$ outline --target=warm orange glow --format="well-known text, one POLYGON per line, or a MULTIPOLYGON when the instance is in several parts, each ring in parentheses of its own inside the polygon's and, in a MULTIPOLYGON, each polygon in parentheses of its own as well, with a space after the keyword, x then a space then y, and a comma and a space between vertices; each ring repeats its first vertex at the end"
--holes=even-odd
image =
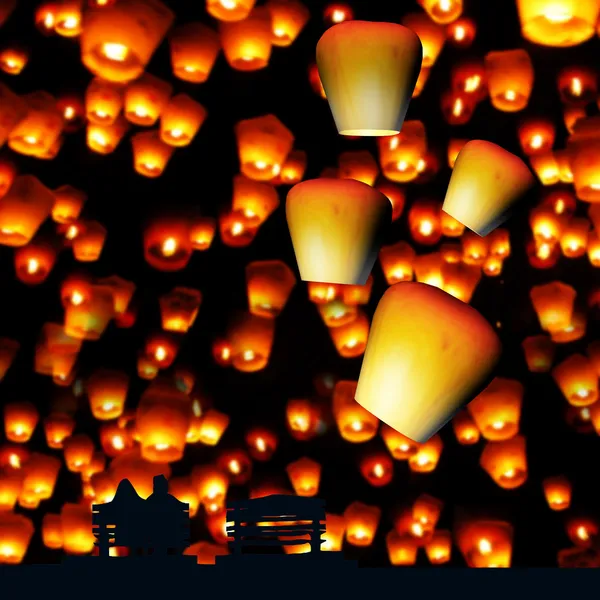
POLYGON ((514 489, 524 484, 528 477, 528 470, 525 439, 522 435, 516 435, 511 438, 500 441, 488 441, 484 448, 480 458, 480 465, 494 481, 498 486, 504 489, 514 489))
POLYGON ((193 83, 202 83, 208 80, 221 48, 219 36, 217 32, 200 22, 194 22, 177 26, 170 34, 170 40, 171 62, 174 75, 179 79, 193 83))
POLYGON ((360 502, 353 502, 348 506, 344 512, 344 517, 346 524, 346 541, 353 546, 363 547, 367 547, 371 545, 380 522, 381 515, 381 511, 380 507, 367 505, 360 502))

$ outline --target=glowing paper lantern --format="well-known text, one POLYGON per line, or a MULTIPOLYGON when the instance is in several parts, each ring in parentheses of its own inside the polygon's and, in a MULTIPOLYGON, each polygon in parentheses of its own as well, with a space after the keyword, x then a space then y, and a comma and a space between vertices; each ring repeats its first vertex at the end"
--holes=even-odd
POLYGON ((296 278, 285 262, 277 261, 254 261, 246 266, 246 281, 249 309, 252 314, 263 317, 276 317, 281 313, 296 283, 296 278))
POLYGON ((185 94, 180 94, 171 98, 168 104, 164 109, 161 116, 160 133, 161 140, 167 144, 177 147, 188 146, 206 119, 207 113, 206 109, 200 104, 185 94))
POLYGON ((355 396, 357 402, 393 428, 419 443, 427 441, 488 383, 501 352, 501 345, 493 329, 474 309, 449 295, 431 286, 411 282, 396 284, 387 290, 380 301, 375 313, 355 396), (444 367, 451 359, 453 366, 452 371, 444 367))
POLYGON ((377 256, 385 228, 391 222, 392 206, 387 197, 377 190, 358 181, 337 179, 317 179, 296 184, 288 194, 286 204, 286 216, 302 280, 340 284, 365 285, 377 256))
POLYGON ((572 488, 570 481, 564 476, 546 477, 542 483, 545 496, 550 508, 555 511, 560 511, 569 508, 571 502, 572 488))
POLYGON ((203 83, 207 80, 215 63, 221 47, 218 33, 200 22, 195 22, 182 25, 174 29, 170 35, 171 62, 174 75, 178 78, 193 83, 203 83))
POLYGON ((83 30, 80 38, 82 62, 93 74, 109 81, 126 83, 135 79, 141 75, 154 52, 174 21, 174 13, 158 0, 121 0, 113 5, 89 7, 83 14, 83 30))
POLYGON ((524 109, 528 104, 534 81, 534 68, 530 57, 526 50, 518 49, 489 52, 484 59, 491 104, 498 110, 508 112, 516 112, 524 109))
POLYGON ((444 25, 451 23, 461 16, 463 9, 463 0, 418 0, 421 5, 434 22, 444 25))
POLYGON ((333 26, 324 33, 317 45, 317 62, 319 73, 338 131, 342 135, 375 136, 389 136, 400 132, 418 76, 422 58, 422 48, 418 37, 408 28, 397 24, 360 21, 348 21, 333 26))
POLYGON ((462 148, 456 160, 443 205, 443 210, 480 236, 487 235, 507 219, 513 206, 534 184, 533 176, 524 163, 517 157, 494 144, 479 140, 471 140, 462 148))
POLYGON ((169 101, 172 91, 172 84, 151 75, 144 73, 142 76, 127 85, 124 94, 124 102, 125 116, 128 121, 139 126, 150 126, 154 125, 160 116, 162 111, 169 101))
POLYGON ((272 41, 273 45, 284 47, 290 46, 295 40, 310 18, 310 12, 308 8, 298 0, 269 0, 266 5, 269 9, 271 14, 273 36, 272 41))
POLYGON ((524 484, 528 477, 528 470, 525 438, 521 435, 517 435, 507 440, 499 441, 488 441, 480 457, 480 464, 483 470, 486 471, 498 486, 504 489, 514 489, 524 484))
POLYGON ((35 531, 35 528, 32 522, 28 517, 3 510, 0 514, 0 564, 20 564, 25 556, 31 539, 35 531))
POLYGON ((3 120, 0 124, 0 145, 3 145, 8 138, 10 133, 20 121, 24 118, 27 113, 27 105, 24 99, 15 94, 5 85, 0 82, 0 110, 3 116, 3 120))
POLYGON ((257 0, 206 0, 206 10, 211 16, 222 21, 233 22, 246 19, 250 13, 256 1, 257 0))
POLYGON ((557 281, 533 287, 530 291, 530 297, 542 329, 551 333, 562 330, 571 324, 574 305, 577 294, 576 290, 567 284, 557 281))
POLYGON ((250 313, 245 313, 236 318, 230 328, 228 339, 231 345, 231 355, 232 365, 238 370, 244 372, 253 372, 261 370, 267 366, 271 353, 275 330, 275 321, 271 318, 260 317, 250 313))

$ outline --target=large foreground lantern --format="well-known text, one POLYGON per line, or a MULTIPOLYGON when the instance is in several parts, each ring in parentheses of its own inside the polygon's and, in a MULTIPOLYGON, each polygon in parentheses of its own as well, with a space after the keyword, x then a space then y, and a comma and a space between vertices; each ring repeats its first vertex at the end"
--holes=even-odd
POLYGON ((507 220, 514 205, 534 184, 533 176, 525 164, 519 158, 500 147, 487 141, 471 140, 462 148, 456 160, 443 205, 443 210, 480 236, 485 236, 507 220))
POLYGON ((347 21, 333 26, 324 33, 317 45, 316 55, 319 75, 339 133, 343 135, 374 136, 390 136, 400 132, 418 77, 423 55, 422 47, 418 36, 408 28, 394 23, 355 21, 347 21))
POLYGON ((357 402, 388 425, 416 442, 425 443, 463 406, 474 398, 490 380, 492 373, 501 353, 501 344, 493 329, 481 315, 468 305, 433 286, 411 282, 394 284, 384 293, 375 313, 355 396, 357 402))
POLYGON ((365 285, 378 254, 386 227, 391 223, 392 206, 386 195, 366 184, 350 179, 329 179, 321 178, 300 183, 293 187, 288 194, 286 204, 286 216, 302 280, 307 281, 353 285, 365 285))

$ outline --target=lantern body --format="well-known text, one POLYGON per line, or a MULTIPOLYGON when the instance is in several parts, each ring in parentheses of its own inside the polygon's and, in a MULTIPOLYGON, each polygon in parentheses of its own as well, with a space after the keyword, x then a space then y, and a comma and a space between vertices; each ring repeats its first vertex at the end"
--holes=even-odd
POLYGON ((174 13, 158 0, 124 0, 112 5, 90 7, 83 13, 83 29, 81 37, 81 55, 84 66, 97 76, 108 81, 126 83, 135 79, 141 75, 154 52, 174 21, 174 13))
POLYGON ((263 317, 276 317, 281 313, 296 283, 296 278, 287 265, 281 261, 256 261, 246 266, 246 280, 249 309, 252 314, 263 317))
POLYGON ((123 116, 119 116, 113 124, 109 125, 100 125, 88 123, 86 134, 87 144, 90 149, 96 153, 105 155, 114 151, 121 141, 127 132, 130 126, 123 116))
POLYGON ((181 287, 173 289, 170 293, 160 297, 159 301, 162 321, 162 327, 166 331, 185 333, 191 328, 197 316, 202 300, 202 294, 197 290, 181 287))
POLYGON ((86 221, 84 231, 73 240, 72 246, 74 258, 81 262, 94 262, 98 260, 102 252, 107 234, 106 228, 101 224, 95 221, 86 221))
POLYGON ((58 188, 53 191, 55 199, 52 211, 52 219, 57 223, 62 224, 66 224, 71 222, 77 220, 87 199, 86 193, 71 186, 66 185, 58 188))
POLYGON ((151 75, 145 73, 137 79, 128 84, 124 93, 124 102, 125 116, 128 121, 139 126, 150 126, 154 125, 160 116, 162 111, 169 101, 172 90, 171 84, 151 75))
POLYGON ((367 505, 360 502, 354 502, 348 506, 344 512, 344 517, 346 524, 346 539, 351 545, 361 547, 367 547, 371 545, 375 536, 381 517, 381 511, 380 507, 367 505))
POLYGON ((159 177, 163 172, 174 151, 174 147, 165 143, 161 140, 160 133, 156 131, 139 132, 132 136, 131 140, 133 149, 134 161, 134 169, 139 174, 151 178, 159 177))
POLYGON ((275 321, 271 318, 265 318, 247 312, 234 320, 227 338, 231 345, 231 356, 232 364, 237 370, 245 372, 254 372, 264 369, 267 365, 270 357, 275 331, 275 321))
POLYGON ((69 470, 73 472, 79 472, 90 463, 95 450, 93 442, 86 434, 76 434, 65 439, 63 443, 63 451, 66 465, 69 470))
POLYGON ((190 233, 190 237, 193 249, 201 251, 207 250, 211 246, 216 230, 216 219, 209 217, 202 217, 192 223, 190 233))
POLYGON ((62 414, 57 412, 49 415, 44 421, 44 427, 47 444, 49 448, 56 449, 62 449, 64 440, 72 435, 76 424, 74 419, 68 414, 62 414))
POLYGON ((24 283, 31 285, 36 285, 42 283, 46 279, 53 267, 56 260, 56 252, 52 246, 48 244, 40 242, 34 242, 16 250, 14 256, 16 277, 24 283))
POLYGON ((472 568, 509 568, 511 564, 512 552, 513 528, 509 523, 500 521, 478 520, 471 520, 459 524, 455 529, 455 541, 468 566, 472 568))
POLYGON ((333 396, 333 406, 332 408, 338 429, 342 438, 351 443, 363 443, 373 439, 377 433, 379 426, 379 421, 377 417, 373 415, 358 404, 354 398, 356 389, 357 383, 353 381, 338 381, 334 389, 333 396))
POLYGON ((85 96, 86 114, 87 120, 94 124, 101 125, 112 125, 120 114, 123 107, 124 98, 123 97, 124 87, 120 84, 115 84, 104 80, 100 78, 94 78, 87 87, 85 96))
POLYGON ((418 37, 407 27, 391 23, 375 23, 363 21, 348 21, 329 28, 317 43, 317 62, 320 78, 338 130, 341 135, 376 136, 389 136, 400 132, 417 79, 422 60, 422 48, 418 37))
POLYGON ((104 332, 110 321, 114 316, 114 299, 111 289, 103 286, 93 286, 91 296, 88 303, 77 305, 70 304, 65 311, 65 333, 73 338, 81 340, 98 340, 104 332))
POLYGON ((21 563, 27 551, 30 541, 33 536, 35 529, 31 520, 25 516, 5 511, 0 512, 0 537, 1 541, 0 550, 0 563, 15 565, 21 563))
POLYGON ((548 372, 552 366, 556 348, 554 343, 550 337, 545 335, 531 336, 522 341, 522 346, 529 371, 536 373, 548 372))
POLYGON ((0 146, 4 144, 8 138, 10 133, 21 120, 26 116, 28 108, 25 100, 13 92, 4 84, 0 82, 0 110, 3 116, 3 120, 0 124, 0 146))
POLYGON ((63 537, 63 549, 66 554, 73 555, 84 555, 92 552, 96 539, 93 533, 92 526, 92 517, 91 512, 88 507, 80 504, 68 503, 62 506, 61 515, 61 521, 63 537))
POLYGON ((581 407, 589 406, 595 403, 598 399, 598 379, 596 371, 593 364, 586 356, 578 354, 573 354, 553 368, 552 373, 554 379, 569 403, 574 406, 581 407))
POLYGON ((567 328, 571 323, 572 319, 574 304, 577 295, 576 290, 567 284, 557 281, 550 283, 532 287, 530 291, 530 297, 542 329, 551 333, 567 328))
POLYGON ((192 248, 190 239, 189 226, 186 220, 182 219, 162 219, 151 222, 144 231, 144 256, 149 265, 161 271, 177 271, 183 269, 188 263, 192 254, 192 248))
POLYGON ((121 416, 123 412, 129 385, 129 377, 124 372, 102 369, 95 371, 87 381, 86 387, 92 413, 96 419, 104 421, 108 420, 112 420, 121 416))
POLYGON ((493 441, 488 441, 480 457, 480 465, 494 481, 499 486, 504 489, 514 489, 524 484, 528 477, 528 471, 525 438, 521 435, 517 435, 507 440, 491 442, 493 441))
POLYGON ((453 22, 461 16, 463 9, 463 0, 451 0, 447 1, 441 0, 418 0, 421 5, 433 21, 442 25, 446 25, 453 22))
POLYGON ((443 210, 480 236, 485 236, 499 226, 509 217, 512 207, 535 183, 528 168, 518 157, 491 143, 472 139, 461 149, 454 166, 443 206, 443 210))
POLYGON ((565 476, 546 477, 542 483, 545 496, 550 508, 555 511, 561 511, 569 508, 571 502, 572 488, 571 484, 565 476))
POLYGON ((207 117, 207 111, 201 104, 184 94, 180 94, 171 98, 168 104, 164 109, 161 116, 160 137, 163 142, 174 147, 181 147, 189 145, 207 117))
POLYGON ((386 291, 376 310, 355 396, 359 403, 390 426, 419 443, 426 442, 466 403, 470 401, 488 382, 500 355, 501 345, 491 326, 472 308, 449 295, 431 286, 411 282, 396 284, 386 291), (444 367, 450 359, 455 367, 451 370, 444 367))
POLYGON ((431 20, 425 13, 411 13, 404 16, 402 20, 402 24, 414 32, 418 37, 422 46, 422 67, 429 69, 434 65, 443 47, 446 40, 445 28, 431 20))
POLYGON ((257 181, 243 175, 236 175, 233 179, 233 192, 232 209, 234 213, 241 213, 244 217, 246 223, 252 227, 256 227, 264 223, 279 205, 279 197, 275 188, 271 183, 257 181))
POLYGON ((507 112, 516 112, 522 110, 527 106, 533 85, 534 77, 534 69, 528 53, 522 49, 491 52, 486 55, 484 59, 490 97, 493 106, 499 110, 507 112))
POLYGON ((298 0, 270 0, 266 3, 271 13, 273 34, 272 41, 273 45, 284 47, 290 46, 295 40, 310 18, 310 12, 308 8, 298 0))
POLYGON ((35 406, 29 402, 12 402, 4 405, 4 429, 7 440, 18 443, 25 443, 30 439, 39 420, 39 413, 35 406))
POLYGON ((206 0, 206 10, 211 16, 221 21, 232 22, 238 21, 246 19, 252 10, 256 0, 233 0, 230 2, 224 2, 221 0, 206 0))
POLYGON ((359 181, 371 186, 374 184, 379 174, 379 169, 377 163, 369 151, 351 151, 349 152, 343 152, 338 159, 338 176, 342 179, 351 179, 359 181))
POLYGON ((364 353, 369 335, 370 323, 366 314, 360 310, 357 310, 356 317, 349 322, 333 327, 329 327, 329 332, 336 349, 341 356, 345 358, 351 358, 360 356, 364 353))
POLYGON ((315 496, 318 492, 321 474, 321 464, 308 458, 303 458, 291 463, 286 467, 286 471, 289 477, 295 492, 298 496, 311 497, 315 496))
POLYGON ((194 22, 179 26, 172 33, 170 37, 171 61, 174 75, 179 79, 193 83, 201 83, 206 82, 218 56, 221 46, 218 33, 200 22, 194 22))
POLYGON ((331 179, 316 179, 298 184, 289 191, 286 203, 286 216, 302 280, 328 283, 365 285, 377 256, 386 226, 391 222, 392 207, 390 201, 379 191, 365 184, 353 180, 331 179))

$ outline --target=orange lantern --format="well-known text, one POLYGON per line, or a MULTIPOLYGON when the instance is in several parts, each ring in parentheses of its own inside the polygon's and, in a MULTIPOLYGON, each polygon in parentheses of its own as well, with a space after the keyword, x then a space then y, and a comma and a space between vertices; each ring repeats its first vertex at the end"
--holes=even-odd
POLYGON ((83 0, 62 0, 56 7, 54 14, 54 31, 59 35, 70 38, 80 36, 82 29, 82 8, 83 0))
POLYGON ((73 304, 68 305, 65 310, 65 333, 73 338, 83 340, 97 340, 101 337, 114 315, 114 297, 111 289, 100 285, 96 285, 91 287, 91 294, 89 299, 86 303, 77 305, 73 304))
POLYGON ((574 310, 570 325, 562 329, 551 333, 551 338, 554 343, 567 343, 578 340, 585 336, 587 327, 587 317, 585 312, 580 307, 574 310))
POLYGON ((314 496, 318 493, 321 474, 321 464, 305 457, 297 460, 291 463, 286 467, 286 471, 296 494, 300 496, 310 497, 314 496))
POLYGON ((136 288, 134 283, 123 279, 118 276, 110 276, 112 277, 101 278, 97 279, 97 284, 112 290, 114 302, 114 308, 116 315, 121 316, 125 315, 130 305, 131 300, 135 292, 136 288))
POLYGON ((346 524, 346 539, 351 546, 366 547, 371 546, 380 522, 381 516, 381 511, 380 507, 367 505, 360 502, 353 502, 348 506, 344 512, 344 517, 346 524))
POLYGON ((513 527, 508 523, 502 521, 480 520, 472 520, 459 524, 455 529, 455 541, 468 566, 472 568, 507 568, 511 567, 513 537, 513 527))
POLYGON ((199 22, 193 22, 176 27, 170 35, 171 62, 174 75, 179 79, 193 83, 203 83, 207 81, 217 59, 221 46, 218 32, 199 22))
POLYGON ((145 345, 145 355, 153 361, 159 369, 168 369, 173 363, 179 349, 179 343, 172 338, 165 335, 151 335, 145 345))
POLYGON ((276 189, 269 183, 258 182, 243 175, 238 175, 233 178, 233 191, 232 210, 237 214, 243 214, 245 224, 255 227, 260 226, 276 209, 279 205, 279 198, 276 189))
POLYGON ((199 441, 205 445, 210 446, 214 446, 218 443, 228 426, 230 421, 229 416, 214 409, 209 409, 202 419, 199 435, 199 441))
POLYGON ((261 427, 254 427, 247 432, 245 439, 251 457, 260 461, 267 461, 272 457, 277 448, 279 440, 277 434, 271 430, 261 427))
POLYGON ((50 245, 43 242, 33 242, 25 246, 16 249, 14 256, 15 272, 18 279, 24 283, 31 285, 36 285, 44 282, 52 269, 56 260, 56 250, 50 245))
POLYGON ((530 156, 530 164, 532 169, 536 174, 541 184, 547 186, 557 184, 560 180, 560 169, 554 153, 550 151, 530 156))
MULTIPOLYGON (((12 185, 15 177, 17 173, 17 169, 12 163, 5 160, 0 160, 0 198, 2 198, 6 193, 12 185)), ((0 92, 3 90, 0 88, 0 92)))
POLYGON ((437 466, 443 449, 443 444, 440 435, 436 434, 425 443, 418 445, 416 452, 409 457, 408 460, 411 471, 418 473, 426 473, 433 472, 437 466))
POLYGON ((75 259, 81 262, 94 262, 99 259, 103 249, 107 234, 106 228, 101 224, 95 221, 87 221, 82 232, 73 240, 72 246, 75 259))
POLYGON ((0 200, 0 245, 18 247, 27 245, 32 239, 42 224, 50 214, 54 203, 54 194, 35 177, 30 175, 16 177, 8 192, 0 200))
POLYGON ((518 433, 524 392, 522 384, 515 380, 496 377, 488 387, 469 403, 467 408, 477 427, 485 439, 491 441, 501 441, 509 439, 518 433))
POLYGON ((480 436, 480 432, 475 422, 470 415, 468 410, 462 410, 453 417, 451 422, 457 441, 462 445, 472 445, 478 443, 480 436))
POLYGON ((27 114, 28 108, 26 100, 13 92, 5 85, 0 82, 0 109, 3 115, 3 121, 0 125, 0 144, 4 144, 8 138, 10 133, 14 128, 27 114))
POLYGON ((291 150, 281 168, 279 176, 276 180, 278 183, 286 185, 294 185, 302 180, 306 167, 307 159, 306 152, 301 150, 291 150))
POLYGON ((286 409, 286 424, 291 436, 300 441, 305 441, 311 439, 317 434, 320 418, 320 412, 317 406, 309 400, 305 399, 292 399, 287 402, 286 409))
POLYGON ((164 218, 153 220, 144 231, 144 255, 146 260, 152 267, 162 271, 177 271, 186 267, 191 257, 192 253, 188 222, 184 219, 168 219, 164 218))
POLYGON ((193 518, 197 513, 199 505, 199 498, 192 484, 191 477, 176 477, 169 480, 169 493, 182 502, 188 504, 190 518, 193 518))
POLYGON ((35 405, 29 402, 12 402, 4 405, 4 429, 7 440, 19 443, 24 443, 28 442, 32 435, 39 420, 39 413, 35 405))
POLYGON ((200 501, 207 513, 218 513, 223 511, 225 507, 225 500, 229 483, 227 474, 217 467, 210 465, 204 466, 195 466, 192 471, 191 477, 193 485, 197 492, 200 501))
POLYGON ((572 542, 572 543, 581 548, 588 548, 593 545, 600 529, 596 520, 588 517, 576 516, 571 518, 567 521, 566 526, 567 534, 572 542))
MULTIPOLYGON (((448 242, 441 245, 439 253, 441 257, 443 262, 452 263, 458 263, 462 262, 463 256, 463 252, 460 243, 456 242, 448 242)), ((443 216, 446 213, 442 213, 443 216)))
POLYGON ((249 309, 252 314, 261 317, 276 317, 281 313, 296 283, 296 279, 293 273, 285 263, 278 261, 255 261, 246 266, 246 281, 249 309))
POLYGON ((114 124, 119 116, 123 107, 124 99, 123 93, 124 89, 121 85, 115 84, 100 78, 94 78, 87 87, 85 96, 86 116, 90 123, 103 126, 109 126, 114 124))
POLYGON ((211 246, 216 230, 216 219, 209 217, 201 217, 192 222, 190 229, 190 239, 194 250, 205 251, 211 246))
POLYGON ((427 141, 425 127, 421 121, 411 120, 403 123, 401 132, 397 135, 381 137, 378 140, 379 160, 383 173, 386 178, 396 182, 407 182, 415 180, 419 173, 419 165, 427 153, 427 141))
POLYGON ((291 131, 284 126, 278 118, 272 115, 239 121, 235 126, 241 172, 251 179, 259 181, 267 181, 272 179, 280 173, 281 167, 292 149, 295 138, 291 131))
POLYGON ((171 98, 169 102, 162 112, 161 119, 160 136, 162 141, 169 145, 176 147, 181 147, 189 145, 205 120, 207 113, 204 107, 190 97, 184 94, 180 94, 171 98))
POLYGON ((530 211, 530 226, 535 239, 539 242, 544 243, 549 243, 553 244, 559 241, 563 234, 565 227, 565 219, 562 215, 558 214, 548 205, 542 205, 530 211))
POLYGON ((520 144, 524 153, 528 155, 542 154, 552 150, 556 135, 555 127, 552 121, 545 119, 528 119, 521 123, 518 130, 520 144))
POLYGON ((172 91, 172 86, 171 84, 151 75, 144 73, 137 79, 128 84, 124 92, 124 104, 125 116, 128 121, 139 126, 151 126, 155 124, 169 101, 172 91))
POLYGON ((476 33, 476 25, 474 21, 467 17, 461 17, 449 24, 446 28, 447 39, 456 46, 461 47, 469 47, 475 39, 476 33))
POLYGON ((15 469, 22 469, 28 462, 30 454, 26 447, 18 444, 4 444, 0 449, 0 468, 15 469))
POLYGON ((443 284, 441 269, 444 262, 439 252, 435 252, 413 257, 413 263, 414 277, 417 282, 426 284, 435 287, 442 288, 443 284))
POLYGON ((377 433, 379 426, 379 420, 356 402, 354 398, 357 382, 353 381, 338 381, 335 386, 333 394, 332 407, 333 414, 339 431, 342 438, 347 441, 353 443, 363 443, 372 439, 377 433))
POLYGON ((370 298, 373 285, 373 276, 369 275, 367 282, 363 285, 345 285, 341 287, 343 302, 349 306, 364 305, 369 303, 370 298))
POLYGON ((8 20, 15 8, 17 3, 16 0, 3 0, 0 4, 0 26, 4 25, 4 23, 8 20))
POLYGON ((481 279, 482 271, 479 266, 462 263, 454 263, 444 262, 441 267, 442 285, 441 289, 452 296, 466 303, 470 302, 475 290, 481 279))
POLYGON ((401 22, 404 26, 412 30, 419 38, 421 42, 423 54, 422 65, 428 68, 432 67, 440 54, 446 40, 445 30, 443 26, 433 21, 424 13, 411 13, 404 16, 401 22))
POLYGON ((367 455, 362 458, 359 465, 360 471, 362 475, 370 485, 377 487, 381 487, 389 484, 392 480, 394 473, 394 468, 392 460, 387 454, 380 452, 367 455))
POLYGON ((433 245, 440 241, 442 234, 440 217, 441 209, 441 205, 438 201, 424 200, 420 200, 413 203, 408 214, 408 220, 410 233, 413 239, 418 243, 426 245, 433 245))
POLYGON ((379 254, 379 260, 388 285, 392 285, 401 281, 411 281, 413 277, 413 262, 416 256, 415 250, 406 242, 401 241, 392 245, 382 247, 379 254))
POLYGON ((112 125, 100 125, 88 123, 86 136, 88 147, 93 151, 100 154, 105 155, 113 152, 119 144, 129 129, 129 124, 121 115, 112 125))
POLYGON ((65 123, 64 126, 64 132, 76 132, 85 122, 85 112, 83 103, 78 96, 65 95, 58 98, 57 105, 61 112, 65 123))
POLYGON ((111 420, 120 417, 123 413, 129 385, 129 377, 126 373, 119 371, 103 369, 97 369, 90 377, 86 384, 87 395, 89 399, 91 412, 96 419, 103 421, 111 420))
POLYGON ((76 424, 74 418, 68 414, 65 414, 56 412, 51 414, 44 419, 44 428, 46 440, 48 447, 52 449, 62 449, 64 440, 72 435, 76 424))
POLYGON ((84 192, 68 185, 64 185, 54 190, 54 203, 51 214, 52 218, 56 223, 63 224, 70 223, 78 219, 85 203, 88 195, 84 192))
POLYGON ((74 275, 64 280, 61 286, 61 300, 64 308, 70 305, 82 305, 89 301, 92 292, 91 287, 91 283, 86 277, 74 275))
POLYGON ((598 93, 598 82, 596 70, 588 67, 566 67, 560 71, 557 78, 557 87, 563 103, 578 106, 584 106, 594 101, 598 93))
POLYGON ((504 489, 514 489, 524 484, 528 477, 528 471, 525 438, 521 435, 516 435, 511 438, 500 441, 488 441, 480 457, 480 465, 483 469, 495 482, 498 486, 504 489))
POLYGON ((463 4, 462 0, 417 0, 434 22, 444 25, 451 23, 461 16, 463 9, 463 4))
POLYGON ((341 153, 338 158, 338 168, 339 178, 344 179, 352 179, 373 186, 379 174, 379 169, 375 160, 369 151, 350 151, 341 153))
POLYGON ((587 355, 599 376, 600 378, 600 341, 594 341, 589 343, 587 347, 587 355))
POLYGON ((317 307, 322 318, 325 324, 328 328, 339 327, 350 323, 356 319, 358 315, 358 308, 355 306, 349 306, 340 300, 334 300, 326 304, 318 304, 317 307))
POLYGON ((358 309, 356 317, 350 322, 340 326, 329 328, 329 333, 338 353, 345 358, 351 358, 360 356, 364 353, 369 335, 370 323, 366 314, 358 309))
POLYGON ((411 566, 416 563, 418 548, 418 541, 409 535, 400 535, 395 530, 391 530, 386 537, 386 545, 390 562, 394 566, 411 566))
POLYGON ((192 326, 197 316, 202 300, 202 294, 197 290, 186 288, 175 288, 168 294, 164 295, 159 298, 159 302, 163 329, 167 331, 182 333, 186 333, 192 326))
POLYGON ((441 107, 445 120, 451 125, 463 125, 469 122, 474 112, 476 106, 474 100, 468 95, 462 92, 450 90, 441 95, 441 107))
POLYGON ((48 513, 44 515, 42 522, 42 539, 44 544, 47 548, 55 550, 63 548, 63 536, 61 516, 57 514, 48 513))
POLYGON ((329 25, 335 24, 354 19, 354 13, 351 7, 345 3, 334 3, 327 6, 324 12, 324 18, 329 25))
POLYGON ((274 319, 261 317, 251 313, 245 313, 235 319, 230 327, 228 338, 231 345, 231 355, 232 365, 238 370, 244 372, 253 372, 263 370, 267 365, 270 357, 275 331, 274 319))
POLYGON ((489 244, 488 246, 489 250, 489 255, 503 260, 509 256, 511 252, 510 237, 509 231, 501 228, 497 228, 487 236, 489 244))
POLYGON ((226 340, 216 340, 213 345, 212 351, 213 357, 218 364, 223 367, 231 365, 231 344, 226 340))
POLYGON ((6 73, 12 75, 19 75, 25 67, 29 58, 29 54, 25 49, 14 47, 12 48, 5 48, 0 51, 0 69, 6 73))
POLYGON ((454 138, 449 140, 447 152, 448 164, 449 168, 453 168, 457 157, 462 147, 466 144, 468 140, 464 139, 458 139, 454 138))
POLYGON ((94 74, 109 81, 125 83, 132 81, 141 75, 154 52, 173 23, 175 14, 159 0, 125 0, 106 6, 92 6, 83 13, 83 30, 81 36, 81 55, 83 64, 94 74))
POLYGON ((134 440, 131 426, 122 423, 118 422, 108 422, 101 425, 100 430, 100 438, 103 451, 107 456, 112 457, 122 454, 134 448, 134 440))
POLYGON ((63 452, 66 465, 69 471, 79 473, 91 460, 95 450, 93 441, 85 434, 77 434, 66 438, 63 442, 63 452))
POLYGON ((556 476, 554 477, 548 477, 543 480, 543 488, 546 499, 550 508, 555 511, 561 511, 569 508, 571 501, 572 487, 570 482, 565 476, 556 476))
POLYGON ((13 511, 22 488, 23 473, 20 469, 16 469, 4 467, 5 468, 0 468, 0 514, 6 511, 13 511))
POLYGON ((522 342, 522 346, 529 371, 535 373, 541 373, 550 371, 554 358, 556 348, 555 344, 551 338, 545 335, 526 337, 522 342))
POLYGON ((594 366, 586 356, 579 354, 573 354, 552 369, 552 375, 564 396, 571 405, 580 407, 593 405, 598 399, 598 377, 594 366))
POLYGON ((308 293, 310 301, 316 304, 324 304, 340 298, 342 286, 337 284, 331 284, 316 282, 308 282, 308 293))
POLYGON ((532 287, 530 291, 530 295, 533 306, 536 312, 542 329, 551 333, 562 330, 571 324, 574 304, 576 296, 576 290, 570 286, 561 282, 556 281, 546 284, 532 287))
POLYGON ((427 556, 431 564, 436 565, 444 564, 450 562, 452 547, 452 535, 450 531, 444 530, 436 530, 425 546, 427 556))
POLYGON ((384 180, 380 181, 375 187, 388 198, 392 204, 392 222, 397 220, 402 214, 406 200, 406 194, 400 187, 384 180))
POLYGON ((250 480, 252 473, 252 462, 246 451, 239 449, 235 450, 228 450, 221 454, 216 464, 228 475, 229 480, 232 485, 243 485, 250 480))
POLYGON ((346 524, 345 517, 328 513, 326 513, 325 523, 326 525, 326 531, 323 533, 322 538, 323 542, 321 546, 321 551, 341 551, 345 534, 346 524))
POLYGON ((488 87, 492 104, 496 109, 506 112, 514 112, 522 110, 527 106, 533 85, 534 77, 534 69, 529 55, 525 49, 489 52, 484 58, 488 87))
POLYGON ((246 19, 253 9, 256 0, 206 0, 206 10, 211 16, 221 21, 232 22, 238 21, 246 19))
POLYGON ((395 460, 406 460, 411 456, 417 453, 419 445, 412 440, 385 424, 382 424, 381 429, 381 436, 389 452, 395 460))
POLYGON ((321 98, 326 99, 326 94, 321 81, 318 69, 316 63, 312 63, 309 67, 308 75, 309 77, 309 81, 315 93, 317 93, 321 98))
POLYGON ((92 526, 92 516, 88 506, 77 504, 68 503, 63 505, 61 512, 61 521, 63 537, 63 549, 66 554, 75 555, 80 555, 89 554, 93 550, 96 539, 93 533, 92 526))
POLYGON ((9 564, 21 564, 27 551, 35 530, 33 523, 30 519, 22 515, 10 512, 2 511, 0 514, 0 544, 0 563, 9 564))
POLYGON ((272 22, 272 41, 273 45, 281 47, 286 47, 291 45, 305 26, 310 17, 310 12, 308 8, 298 0, 269 0, 266 5, 270 11, 272 22))
POLYGON ((61 467, 61 462, 57 457, 36 453, 32 453, 26 464, 25 475, 23 482, 22 493, 32 495, 39 500, 51 499, 59 472, 61 467))
POLYGON ((588 240, 587 254, 591 265, 594 267, 600 267, 600 234, 594 230, 590 236, 588 240))
POLYGON ((163 142, 158 131, 150 131, 134 134, 131 139, 134 158, 134 168, 137 173, 144 176, 152 178, 159 177, 164 171, 174 151, 174 146, 167 144, 163 142))
POLYGON ((252 9, 247 17, 237 21, 221 21, 220 26, 220 37, 224 55, 231 68, 241 71, 255 71, 265 68, 268 64, 272 49, 272 26, 271 13, 267 7, 258 7, 252 9))

